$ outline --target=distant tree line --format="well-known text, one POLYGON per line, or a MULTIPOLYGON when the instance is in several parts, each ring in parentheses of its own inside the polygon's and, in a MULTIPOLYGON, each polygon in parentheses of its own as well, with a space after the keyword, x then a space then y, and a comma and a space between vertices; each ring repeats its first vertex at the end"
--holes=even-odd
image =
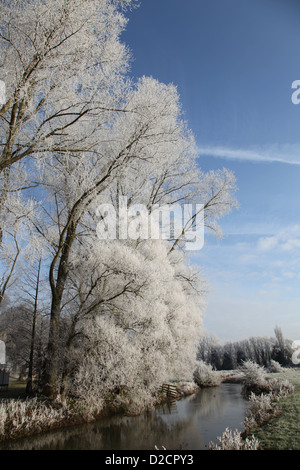
POLYGON ((220 345, 214 336, 204 336, 200 341, 197 356, 197 360, 202 360, 211 365, 217 370, 232 370, 236 369, 242 365, 244 361, 250 360, 264 367, 269 367, 272 360, 277 362, 283 366, 289 366, 293 365, 292 360, 292 341, 284 338, 281 328, 276 326, 274 330, 274 337, 250 337, 249 339, 233 342, 228 342, 224 345, 220 345))

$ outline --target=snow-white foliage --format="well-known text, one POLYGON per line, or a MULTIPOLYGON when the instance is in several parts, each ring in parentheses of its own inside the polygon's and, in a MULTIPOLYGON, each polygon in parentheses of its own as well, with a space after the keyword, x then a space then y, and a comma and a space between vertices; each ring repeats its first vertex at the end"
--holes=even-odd
POLYGON ((176 277, 177 265, 171 266, 166 247, 161 241, 142 243, 135 249, 122 243, 104 243, 99 241, 90 255, 93 262, 97 264, 99 280, 102 272, 102 280, 93 293, 93 300, 86 298, 87 302, 81 308, 81 319, 76 327, 89 339, 86 345, 87 355, 83 358, 76 376, 76 391, 83 397, 90 393, 104 396, 109 392, 117 391, 121 397, 121 392, 127 391, 134 403, 134 397, 141 396, 141 390, 148 394, 148 401, 161 384, 170 380, 192 380, 197 343, 202 331, 201 326, 201 300, 197 304, 193 298, 185 293, 182 284, 176 277))
POLYGON ((251 384, 264 384, 269 390, 265 393, 256 394, 251 392, 248 398, 249 400, 246 415, 243 424, 244 432, 249 436, 244 439, 241 432, 236 429, 233 433, 228 427, 221 436, 217 438, 219 444, 210 443, 210 450, 258 450, 260 446, 259 440, 253 436, 249 437, 250 433, 260 426, 264 424, 271 418, 279 414, 281 409, 278 406, 278 401, 288 395, 295 392, 295 387, 287 381, 281 381, 280 379, 262 380, 262 371, 258 371, 257 366, 248 360, 245 368, 251 377, 251 384))
POLYGON ((290 394, 294 393, 295 389, 294 385, 293 385, 287 380, 282 381, 278 378, 274 379, 269 379, 267 383, 268 383, 269 393, 273 393, 272 394, 275 399, 277 398, 279 399, 284 397, 290 394))
POLYGON ((245 386, 249 387, 253 386, 257 386, 259 387, 265 385, 266 381, 266 372, 264 368, 256 363, 250 360, 246 361, 244 361, 244 362, 240 369, 244 374, 244 382, 245 386))
POLYGON ((10 146, 6 146, 4 158, 11 161, 1 161, 1 165, 14 163, 27 155, 41 154, 41 152, 64 151, 84 147, 87 142, 85 132, 88 124, 93 128, 100 123, 92 124, 92 120, 112 102, 112 87, 120 86, 119 76, 127 69, 128 52, 118 38, 126 23, 124 16, 118 13, 114 2, 106 0, 61 0, 41 1, 25 0, 14 2, 1 0, 1 78, 6 84, 7 101, 0 110, 0 114, 14 113, 14 119, 8 136, 9 123, 3 119, 1 129, 1 138, 4 142, 8 139, 10 146), (18 108, 13 110, 15 104, 18 108))
POLYGON ((245 361, 241 369, 243 376, 244 387, 246 391, 255 392, 253 393, 259 394, 263 393, 266 394, 270 394, 274 399, 282 397, 294 392, 294 386, 290 384, 287 380, 283 381, 279 378, 270 378, 267 373, 265 369, 257 364, 251 361, 245 361))
POLYGON ((216 371, 212 369, 214 368, 209 364, 208 364, 203 361, 197 361, 195 370, 193 376, 195 383, 200 387, 205 387, 216 386, 220 384, 221 378, 220 374, 216 371))
POLYGON ((244 429, 248 432, 269 420, 271 417, 277 415, 278 411, 274 406, 274 398, 271 393, 257 395, 251 392, 249 399, 249 403, 247 413, 244 422, 244 429))
POLYGON ((276 403, 281 399, 295 392, 295 387, 289 381, 282 381, 279 379, 271 379, 266 381, 264 386, 265 392, 257 394, 251 392, 249 398, 249 403, 244 423, 244 428, 247 433, 268 421, 272 417, 280 413, 280 409, 276 403))
POLYGON ((41 431, 50 430, 52 426, 57 426, 63 423, 67 419, 70 414, 69 409, 62 407, 58 407, 56 408, 36 399, 31 399, 29 400, 3 400, 0 404, 0 438, 12 438, 41 431))
POLYGON ((280 363, 274 360, 272 360, 270 361, 269 372, 276 373, 284 372, 282 371, 284 370, 283 368, 280 364, 280 363))
POLYGON ((76 153, 86 151, 97 143, 99 138, 95 131, 108 121, 111 110, 119 101, 126 83, 122 78, 127 69, 129 55, 126 47, 118 39, 127 21, 117 7, 133 3, 129 0, 117 2, 106 0, 91 1, 65 0, 29 0, 11 1, 1 0, 0 35, 0 79, 5 83, 6 101, 0 105, 0 215, 1 225, 0 238, 3 263, 1 290, 3 294, 13 279, 13 272, 26 247, 33 257, 33 250, 45 243, 45 234, 38 239, 34 230, 41 214, 38 210, 41 206, 45 209, 48 202, 40 188, 36 194, 33 189, 43 184, 43 174, 38 175, 35 171, 35 161, 72 151, 76 153))
POLYGON ((259 450, 259 440, 252 436, 251 438, 247 437, 246 439, 242 439, 241 433, 238 430, 232 431, 228 427, 221 436, 217 438, 218 444, 210 443, 210 450, 259 450))

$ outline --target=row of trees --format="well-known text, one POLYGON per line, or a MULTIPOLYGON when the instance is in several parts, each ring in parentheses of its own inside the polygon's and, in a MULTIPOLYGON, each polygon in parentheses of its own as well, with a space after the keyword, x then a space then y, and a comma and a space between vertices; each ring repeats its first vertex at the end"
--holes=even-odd
POLYGON ((76 388, 76 393, 85 397, 113 390, 151 390, 164 380, 192 375, 197 346, 202 331, 202 314, 204 306, 204 283, 198 272, 187 263, 184 240, 186 227, 195 225, 196 215, 203 218, 206 228, 218 232, 217 220, 235 205, 235 176, 226 169, 204 173, 199 169, 194 138, 183 119, 176 86, 163 84, 152 78, 144 77, 135 82, 128 76, 130 53, 119 37, 126 26, 125 9, 134 5, 134 0, 0 0, 0 78, 6 84, 6 101, 0 108, 0 157, 1 283, 0 296, 2 328, 15 346, 15 354, 23 355, 24 347, 18 346, 19 330, 25 327, 30 340, 26 347, 26 361, 29 372, 29 391, 33 372, 38 373, 44 394, 52 398, 76 388), (168 240, 126 239, 99 239, 96 226, 106 217, 98 208, 108 203, 117 209, 121 197, 126 198, 128 205, 143 204, 150 214, 157 206, 170 206, 176 203, 203 204, 204 210, 199 214, 193 213, 181 232, 168 240))
POLYGON ((293 352, 292 341, 285 338, 280 327, 276 326, 274 330, 274 337, 251 337, 244 340, 233 342, 228 342, 224 345, 220 345, 215 337, 207 335, 202 337, 198 347, 197 358, 211 365, 217 370, 233 370, 242 366, 245 361, 250 361, 264 367, 269 367, 274 360, 283 366, 293 366, 292 360, 293 352))

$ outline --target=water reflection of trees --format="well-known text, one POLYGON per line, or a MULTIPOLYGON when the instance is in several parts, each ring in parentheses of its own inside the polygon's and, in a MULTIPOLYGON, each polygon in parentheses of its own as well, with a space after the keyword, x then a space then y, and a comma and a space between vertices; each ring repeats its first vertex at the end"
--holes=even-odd
POLYGON ((173 426, 170 435, 170 426, 159 417, 155 417, 155 413, 147 413, 137 417, 115 417, 88 424, 43 434, 1 444, 0 449, 15 450, 93 450, 154 450, 156 446, 160 448, 164 446, 169 449, 173 448, 182 448, 183 446, 181 439, 184 430, 185 424, 180 422, 173 426))
MULTIPOLYGON (((170 450, 185 449, 204 449, 203 428, 209 426, 228 410, 230 394, 225 393, 221 386, 213 389, 203 389, 198 394, 190 396, 175 403, 169 403, 159 408, 136 417, 115 416, 96 422, 69 428, 5 444, 2 448, 8 449, 49 450, 87 450, 154 450, 156 445, 160 450, 163 446, 170 450)), ((233 399, 233 404, 237 403, 233 399)))

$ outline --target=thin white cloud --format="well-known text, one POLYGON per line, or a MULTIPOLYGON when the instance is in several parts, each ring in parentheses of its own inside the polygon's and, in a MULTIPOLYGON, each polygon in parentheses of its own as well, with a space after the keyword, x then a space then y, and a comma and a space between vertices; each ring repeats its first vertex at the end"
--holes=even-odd
POLYGON ((274 237, 264 237, 259 239, 258 242, 258 250, 263 252, 272 250, 273 249, 277 247, 279 243, 279 239, 277 237, 273 236, 274 237))
POLYGON ((220 146, 198 146, 198 156, 209 156, 233 160, 259 162, 277 162, 295 165, 300 165, 300 144, 287 144, 283 145, 274 145, 264 148, 242 149, 236 149, 220 146))
POLYGON ((257 247, 259 252, 266 252, 274 250, 274 249, 279 250, 282 252, 290 252, 294 250, 299 251, 300 245, 300 225, 292 225, 272 236, 259 238, 257 243, 257 247))

